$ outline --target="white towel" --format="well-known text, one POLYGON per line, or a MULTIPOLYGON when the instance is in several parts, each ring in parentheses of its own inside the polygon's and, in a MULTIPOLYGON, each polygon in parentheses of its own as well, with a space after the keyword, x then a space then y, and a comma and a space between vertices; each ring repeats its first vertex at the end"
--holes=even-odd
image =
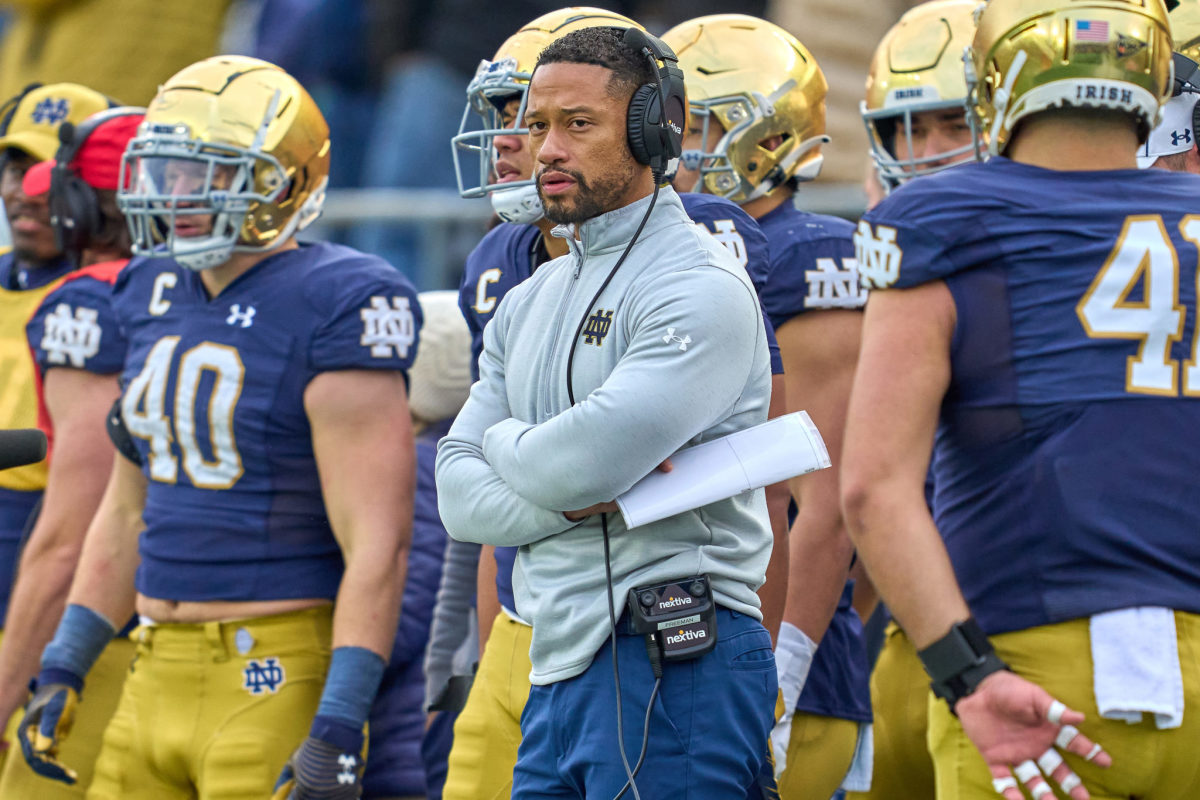
POLYGON ((1101 717, 1138 724, 1144 712, 1153 714, 1158 729, 1178 728, 1182 723, 1184 707, 1183 685, 1177 643, 1174 613, 1171 609, 1156 607, 1135 607, 1099 614, 1090 618, 1090 634, 1094 671, 1094 692, 1101 717))
POLYGON ((870 792, 873 772, 873 723, 859 723, 859 728, 854 757, 840 788, 848 792, 870 792))

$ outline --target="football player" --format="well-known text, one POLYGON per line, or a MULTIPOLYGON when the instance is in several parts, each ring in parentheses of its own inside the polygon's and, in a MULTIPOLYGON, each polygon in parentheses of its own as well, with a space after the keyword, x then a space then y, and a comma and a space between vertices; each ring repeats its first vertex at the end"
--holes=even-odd
POLYGON ((1171 90, 1171 43, 1164 3, 1117 0, 991 0, 980 12, 969 63, 972 105, 992 158, 906 184, 866 215, 856 235, 860 273, 871 288, 842 461, 846 522, 877 588, 918 651, 940 699, 929 706, 929 737, 939 798, 1044 797, 1054 790, 1073 798, 1185 798, 1200 794, 1200 766, 1191 745, 1200 735, 1195 709, 1200 700, 1200 545, 1193 477, 1200 465, 1191 432, 1200 428, 1196 355, 1196 178, 1160 170, 1135 171, 1135 156, 1171 90), (932 517, 923 492, 930 452, 935 445, 932 517))
MULTIPOLYGON (((873 56, 861 110, 869 135, 873 160, 889 191, 905 181, 982 157, 983 146, 973 142, 962 54, 974 37, 976 0, 933 0, 909 10, 883 37, 873 56)), ((869 792, 849 794, 851 800, 931 800, 935 796, 933 768, 926 743, 928 679, 907 636, 893 620, 888 623, 882 648, 871 674, 871 701, 874 714, 873 776, 869 792)))
MULTIPOLYGON (((507 40, 490 61, 483 61, 468 91, 469 109, 485 118, 483 131, 461 132, 454 142, 456 163, 464 196, 488 195, 503 223, 489 232, 468 258, 460 291, 460 305, 473 336, 473 371, 483 347, 483 330, 505 293, 530 276, 540 264, 569 252, 565 239, 550 235, 554 225, 543 217, 522 120, 528 82, 540 51, 554 40, 577 29, 595 26, 642 27, 624 16, 600 9, 566 8, 535 19, 507 40), (478 163, 471 163, 465 154, 478 155, 478 163)), ((507 796, 521 738, 520 717, 529 690, 531 628, 515 611, 511 576, 517 548, 484 546, 479 563, 478 606, 483 655, 468 701, 457 722, 444 798, 469 798, 507 796)), ((766 240, 751 218, 732 203, 713 197, 681 195, 686 213, 734 252, 759 287, 767 268, 766 240)), ((786 561, 785 525, 786 491, 782 485, 768 495, 780 558, 773 558, 762 597, 765 624, 774 632, 781 614, 786 561)), ((782 385, 777 347, 772 348, 773 391, 772 416, 782 412, 782 385)))
POLYGON ((438 515, 434 467, 437 441, 445 435, 468 394, 472 380, 470 368, 470 336, 457 304, 456 291, 433 291, 419 294, 423 318, 419 353, 409 373, 409 405, 413 421, 416 449, 417 477, 411 550, 397 635, 369 720, 369 758, 363 780, 363 796, 375 798, 423 798, 429 792, 427 771, 422 767, 424 729, 422 665, 448 537, 438 515))
MULTIPOLYGON (((0 654, 0 683, 8 694, 18 688, 26 699, 29 680, 38 673, 37 656, 49 640, 61 615, 87 526, 99 502, 114 454, 104 426, 107 413, 119 393, 117 377, 125 359, 126 341, 113 312, 110 299, 112 283, 131 255, 128 229, 115 201, 123 151, 142 119, 143 109, 114 107, 61 131, 63 141, 54 160, 40 162, 27 170, 21 186, 25 196, 46 201, 58 243, 80 268, 57 280, 27 326, 28 346, 35 359, 41 421, 53 448, 43 506, 22 550, 0 654)), ((114 712, 134 645, 126 638, 117 637, 107 647, 92 671, 87 704, 81 709, 74 736, 64 746, 64 757, 77 769, 78 781, 72 785, 42 781, 21 757, 7 759, 0 781, 0 797, 82 798, 89 784, 104 728, 114 712)), ((18 716, 13 716, 9 736, 14 741, 18 716)))
MULTIPOLYGON (((760 224, 770 246, 770 267, 761 301, 778 333, 783 358, 788 410, 808 410, 838 465, 844 410, 857 349, 864 293, 859 288, 849 221, 799 211, 793 202, 799 184, 817 177, 823 157, 826 81, 816 61, 799 41, 778 26, 756 18, 736 14, 703 17, 682 23, 666 33, 663 40, 677 52, 687 85, 692 117, 676 187, 732 199, 760 224)), ((791 530, 788 603, 776 650, 784 707, 773 741, 781 797, 827 800, 847 778, 860 740, 869 737, 868 669, 860 621, 850 605, 852 586, 846 582, 853 552, 840 521, 835 470, 827 470, 791 482, 799 511, 791 530)))
POLYGON ((294 235, 319 215, 323 201, 330 148, 326 123, 307 91, 281 69, 257 59, 221 56, 193 64, 164 83, 124 156, 129 185, 118 190, 138 257, 120 273, 113 290, 114 309, 129 339, 120 412, 141 466, 119 456, 88 535, 63 619, 43 656, 36 690, 20 728, 23 748, 37 772, 64 780, 69 775, 57 756, 90 667, 122 621, 137 607, 136 653, 115 717, 107 727, 89 798, 279 797, 355 798, 361 789, 363 730, 396 630, 412 516, 413 444, 404 376, 415 355, 420 314, 414 290, 396 270, 374 257, 332 244, 300 245, 294 235))
MULTIPOLYGON (((22 181, 27 170, 35 163, 53 158, 59 146, 58 128, 65 122, 77 124, 92 113, 108 108, 111 102, 101 94, 78 84, 63 83, 32 87, 0 106, 0 193, 14 246, 0 255, 0 429, 33 428, 39 423, 35 368, 26 339, 25 326, 46 295, 54 289, 56 281, 73 268, 55 240, 45 195, 30 197, 23 192, 22 181)), ((48 461, 0 471, 0 613, 6 612, 15 572, 22 535, 46 487, 48 461)), ((24 668, 7 672, 0 665, 0 721, 6 722, 26 699, 29 675, 24 668)))
POLYGON ((965 112, 966 89, 962 55, 974 32, 974 10, 980 5, 972 0, 930 0, 908 11, 885 35, 875 50, 868 74, 865 98, 859 107, 868 133, 871 155, 881 180, 889 191, 910 178, 937 172, 958 163, 982 159, 985 153, 972 134, 972 119, 965 112))

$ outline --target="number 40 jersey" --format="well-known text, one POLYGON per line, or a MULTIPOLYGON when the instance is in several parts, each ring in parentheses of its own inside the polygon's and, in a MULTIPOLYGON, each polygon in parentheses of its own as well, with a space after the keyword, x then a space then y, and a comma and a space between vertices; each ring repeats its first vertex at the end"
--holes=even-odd
POLYGON ((910 182, 866 215, 855 237, 860 274, 871 289, 905 288, 943 279, 952 295, 958 317, 951 347, 952 379, 944 400, 936 443, 934 513, 970 607, 988 633, 1010 631, 1144 604, 1200 613, 1200 363, 1197 336, 1197 245, 1200 241, 1200 177, 1152 169, 1082 172, 1046 170, 999 157, 910 182))
POLYGON ((141 454, 148 485, 136 588, 147 596, 181 601, 246 600, 335 597, 343 563, 324 508, 303 396, 307 384, 322 371, 369 369, 407 371, 415 358, 421 315, 414 288, 400 273, 378 258, 336 245, 316 243, 270 255, 210 300, 199 276, 168 259, 137 259, 123 270, 114 288, 114 307, 130 343, 123 373, 122 416, 141 454))

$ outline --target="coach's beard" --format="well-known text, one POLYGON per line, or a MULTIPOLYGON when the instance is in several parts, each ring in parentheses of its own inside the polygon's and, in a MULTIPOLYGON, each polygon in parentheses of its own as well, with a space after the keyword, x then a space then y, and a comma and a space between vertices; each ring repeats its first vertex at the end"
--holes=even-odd
POLYGON ((601 215, 616 208, 635 175, 635 170, 629 169, 618 175, 619 168, 611 173, 599 177, 594 186, 587 181, 581 173, 556 166, 553 171, 567 175, 575 181, 575 192, 572 198, 559 195, 549 196, 545 194, 539 177, 537 184, 538 193, 543 206, 546 219, 555 224, 577 224, 601 215))

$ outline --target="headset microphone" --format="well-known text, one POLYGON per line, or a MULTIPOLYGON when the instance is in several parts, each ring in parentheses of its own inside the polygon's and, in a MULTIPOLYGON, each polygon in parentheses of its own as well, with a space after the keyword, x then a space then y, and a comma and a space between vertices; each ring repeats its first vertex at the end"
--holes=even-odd
POLYGON ((18 429, 16 430, 0 430, 0 470, 33 464, 41 461, 46 457, 47 449, 47 436, 39 429, 18 429))

